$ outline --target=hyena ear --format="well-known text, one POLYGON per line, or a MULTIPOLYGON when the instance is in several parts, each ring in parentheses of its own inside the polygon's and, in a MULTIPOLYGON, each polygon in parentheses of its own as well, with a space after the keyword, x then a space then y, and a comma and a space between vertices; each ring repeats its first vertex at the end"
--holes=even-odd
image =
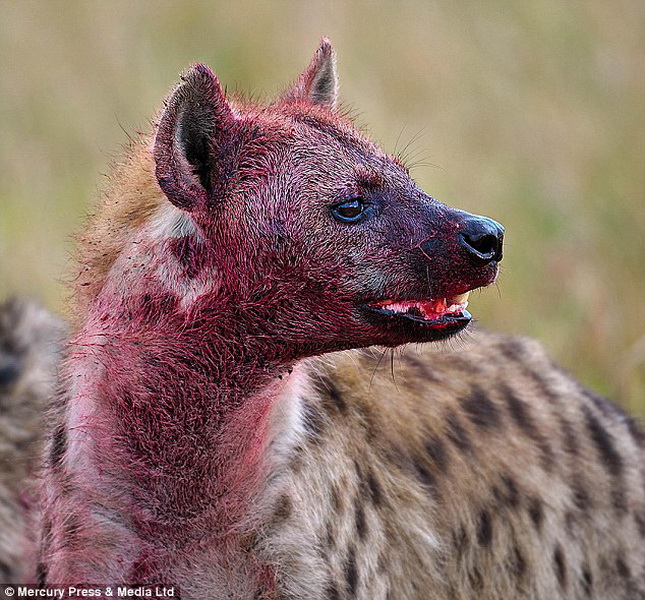
POLYGON ((162 190, 172 203, 182 209, 190 211, 206 203, 211 195, 223 149, 226 145, 235 122, 235 117, 213 72, 204 64, 195 64, 182 75, 182 81, 171 94, 167 101, 158 125, 154 141, 155 174, 162 190))
POLYGON ((323 106, 332 110, 336 108, 338 95, 338 81, 336 65, 336 55, 331 43, 327 38, 323 38, 309 65, 284 96, 284 100, 291 101, 306 100, 314 104, 323 106))

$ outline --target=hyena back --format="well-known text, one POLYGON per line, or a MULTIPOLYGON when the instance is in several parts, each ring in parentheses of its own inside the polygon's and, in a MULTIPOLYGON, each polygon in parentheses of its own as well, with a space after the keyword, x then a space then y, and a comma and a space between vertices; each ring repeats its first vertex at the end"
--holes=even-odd
POLYGON ((630 599, 645 596, 645 508, 641 432, 617 408, 580 387, 550 363, 534 343, 481 334, 458 343, 459 352, 438 352, 431 343, 403 353, 390 374, 367 347, 438 341, 462 331, 469 323, 467 291, 492 283, 502 254, 502 228, 492 220, 449 208, 418 189, 403 165, 365 138, 337 108, 334 51, 324 40, 310 65, 281 99, 265 107, 226 98, 214 74, 201 64, 191 68, 167 101, 151 138, 143 137, 117 174, 80 244, 81 273, 77 280, 78 322, 65 363, 61 397, 47 452, 41 503, 41 540, 33 574, 41 585, 140 583, 176 585, 183 598, 543 599, 564 598, 630 599))

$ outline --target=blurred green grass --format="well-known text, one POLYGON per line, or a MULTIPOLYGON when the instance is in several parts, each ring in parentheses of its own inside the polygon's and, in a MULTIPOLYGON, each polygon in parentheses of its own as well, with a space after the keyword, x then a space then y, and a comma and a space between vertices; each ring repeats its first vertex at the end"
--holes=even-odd
POLYGON ((16 292, 41 298, 53 309, 64 311, 65 293, 61 281, 69 268, 72 232, 77 229, 111 159, 127 140, 126 132, 144 128, 179 73, 190 61, 202 60, 214 67, 227 87, 266 97, 279 90, 304 67, 322 34, 330 36, 338 50, 342 98, 389 151, 406 147, 419 183, 433 195, 453 205, 495 217, 507 226, 506 256, 498 287, 475 296, 472 307, 484 327, 538 337, 564 366, 596 390, 616 398, 632 412, 645 418, 645 248, 645 52, 645 2, 634 0, 520 3, 508 0, 439 2, 331 1, 230 2, 25 0, 3 3, 0 30, 0 178, 0 297, 16 292))

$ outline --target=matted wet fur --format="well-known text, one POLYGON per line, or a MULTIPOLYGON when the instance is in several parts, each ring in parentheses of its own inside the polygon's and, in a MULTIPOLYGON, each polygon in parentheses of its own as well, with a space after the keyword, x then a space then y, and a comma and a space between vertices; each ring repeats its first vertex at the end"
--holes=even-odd
POLYGON ((80 242, 76 332, 70 344, 57 411, 46 452, 38 554, 30 573, 40 584, 160 584, 177 587, 182 599, 542 599, 632 600, 645 597, 645 475, 643 471, 643 433, 617 407, 582 387, 552 364, 535 342, 481 333, 465 336, 448 350, 433 342, 457 334, 468 325, 467 292, 495 280, 504 230, 496 222, 447 207, 417 188, 404 166, 372 143, 338 110, 335 55, 325 39, 308 67, 279 101, 263 107, 225 96, 214 74, 204 65, 193 65, 170 96, 151 135, 142 137, 119 168, 80 242), (382 350, 367 347, 410 344, 391 369, 379 367, 382 350))

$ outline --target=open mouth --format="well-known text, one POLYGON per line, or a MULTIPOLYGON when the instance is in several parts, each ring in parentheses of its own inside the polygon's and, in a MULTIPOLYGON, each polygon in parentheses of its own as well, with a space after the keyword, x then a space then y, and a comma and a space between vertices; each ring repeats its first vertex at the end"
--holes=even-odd
POLYGON ((447 298, 415 300, 385 300, 368 303, 367 307, 370 311, 394 320, 403 321, 428 329, 450 332, 455 332, 465 327, 471 321, 472 316, 466 309, 468 305, 469 292, 447 298))

